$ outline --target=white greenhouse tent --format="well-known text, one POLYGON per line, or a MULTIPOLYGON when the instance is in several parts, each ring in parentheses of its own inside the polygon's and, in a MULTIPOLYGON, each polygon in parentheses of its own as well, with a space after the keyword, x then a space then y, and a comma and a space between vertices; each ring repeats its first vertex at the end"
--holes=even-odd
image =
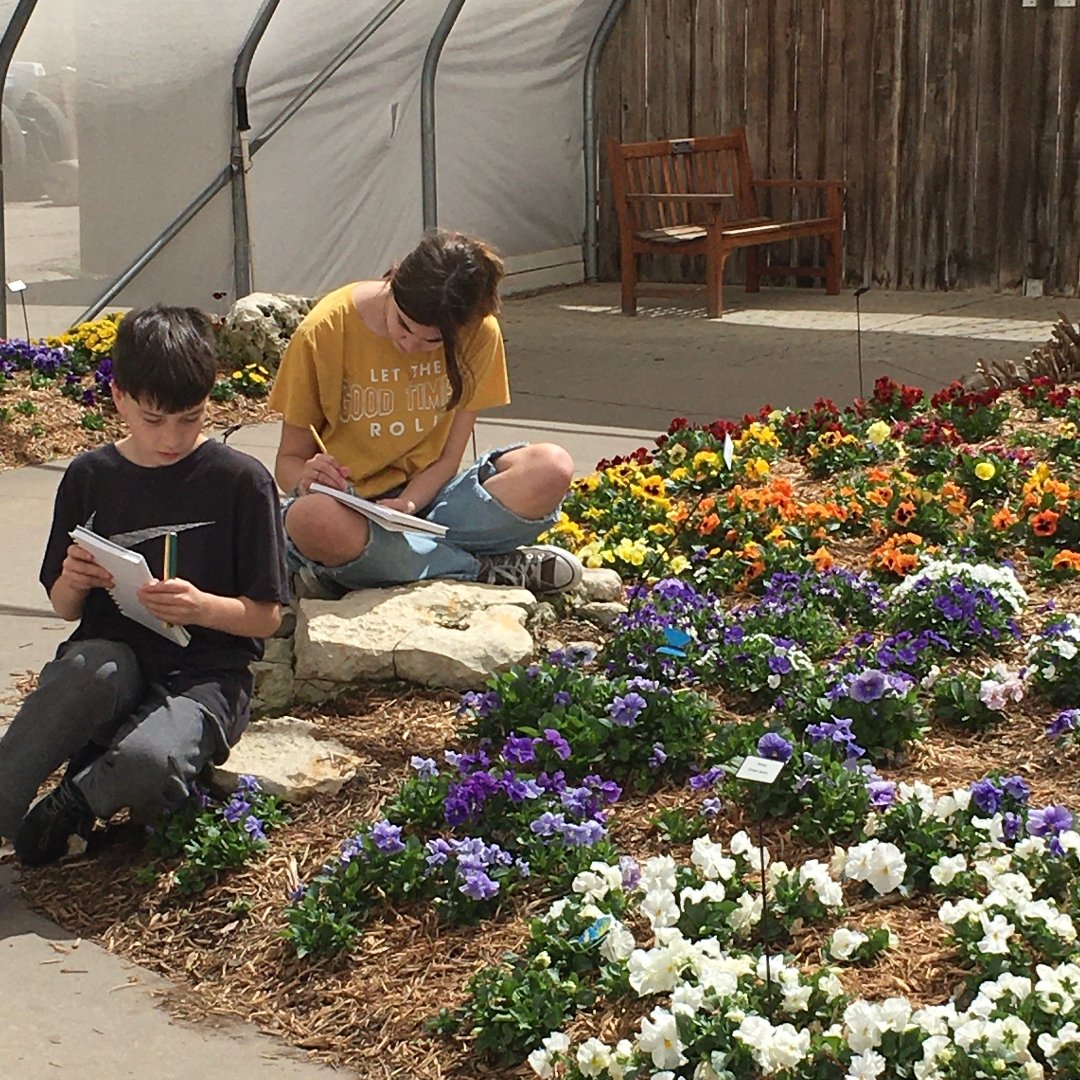
MULTIPOLYGON (((596 58, 625 0, 102 0, 0 0, 1 60, 7 65, 3 107, 4 280, 26 282, 23 298, 35 313, 34 335, 61 330, 77 315, 161 299, 221 311, 240 293, 254 290, 314 295, 352 279, 381 274, 432 225, 461 229, 489 238, 507 257, 510 290, 583 279, 595 225, 595 155, 590 105, 596 58)), ((12 313, 9 336, 21 336, 23 320, 12 313)))

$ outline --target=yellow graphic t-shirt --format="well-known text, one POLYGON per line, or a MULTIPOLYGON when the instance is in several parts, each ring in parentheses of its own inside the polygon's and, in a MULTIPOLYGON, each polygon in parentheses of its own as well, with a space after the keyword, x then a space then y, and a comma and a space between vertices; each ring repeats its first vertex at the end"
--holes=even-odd
MULTIPOLYGON (((398 486, 435 461, 443 451, 454 414, 444 411, 450 394, 443 347, 411 355, 400 352, 389 338, 372 333, 356 310, 352 299, 355 283, 326 295, 301 322, 284 353, 269 400, 271 407, 281 412, 286 423, 305 428, 310 424, 319 431, 329 453, 349 469, 357 494, 366 497, 378 496, 398 486)), ((458 362, 466 380, 460 410, 479 411, 510 402, 502 334, 495 316, 490 316, 458 333, 458 362)))

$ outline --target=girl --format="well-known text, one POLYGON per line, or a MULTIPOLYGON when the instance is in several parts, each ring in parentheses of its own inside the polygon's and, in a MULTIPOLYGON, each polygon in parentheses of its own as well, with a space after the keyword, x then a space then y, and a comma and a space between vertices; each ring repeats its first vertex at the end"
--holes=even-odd
POLYGON ((527 587, 539 593, 571 589, 581 580, 581 565, 561 548, 532 544, 553 523, 573 476, 573 462, 567 451, 553 444, 518 444, 485 453, 467 470, 458 472, 479 411, 509 403, 504 347, 496 315, 503 264, 485 242, 456 232, 432 232, 383 279, 351 284, 326 295, 300 324, 281 361, 269 403, 284 416, 274 476, 290 497, 285 509, 287 555, 297 596, 336 598, 351 590, 441 577, 527 587), (314 482, 344 490, 449 527, 445 537, 387 531, 329 496, 308 490, 314 482))

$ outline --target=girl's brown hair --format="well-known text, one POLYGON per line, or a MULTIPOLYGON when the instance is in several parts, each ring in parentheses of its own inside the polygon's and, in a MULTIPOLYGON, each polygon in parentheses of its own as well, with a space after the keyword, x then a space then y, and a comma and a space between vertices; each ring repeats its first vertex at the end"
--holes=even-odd
POLYGON ((420 325, 438 328, 442 336, 451 393, 446 409, 453 409, 463 398, 466 375, 458 361, 458 339, 461 328, 499 310, 498 287, 504 272, 503 260, 492 247, 482 240, 459 232, 436 230, 426 234, 420 244, 394 267, 388 275, 394 300, 404 315, 420 325))

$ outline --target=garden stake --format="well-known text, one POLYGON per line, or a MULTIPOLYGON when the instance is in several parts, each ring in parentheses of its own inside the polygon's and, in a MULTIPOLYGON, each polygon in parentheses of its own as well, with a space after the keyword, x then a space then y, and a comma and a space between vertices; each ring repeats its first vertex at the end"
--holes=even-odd
POLYGON ((765 965, 766 987, 770 1022, 773 1018, 774 1008, 771 981, 771 974, 769 950, 768 909, 766 873, 764 857, 765 851, 764 836, 763 815, 758 821, 758 838, 762 896, 762 942, 765 965))
POLYGON ((861 324, 860 297, 870 289, 870 286, 863 286, 856 290, 854 294, 856 305, 857 327, 857 353, 859 392, 860 399, 864 399, 864 389, 862 355, 861 344, 861 324))
MULTIPOLYGON (((758 838, 762 896, 761 936, 765 969, 767 997, 770 1019, 774 1016, 769 948, 767 881, 765 863, 764 820, 763 814, 758 820, 758 838)), ((736 779, 769 785, 773 784, 784 766, 784 761, 747 754, 735 775, 736 779)))

